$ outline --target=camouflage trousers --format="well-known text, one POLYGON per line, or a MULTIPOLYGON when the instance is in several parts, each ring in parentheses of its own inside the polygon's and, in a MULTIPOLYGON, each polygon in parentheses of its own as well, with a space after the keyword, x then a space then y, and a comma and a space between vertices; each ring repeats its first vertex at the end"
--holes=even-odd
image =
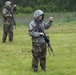
POLYGON ((9 42, 12 42, 13 40, 13 25, 4 25, 3 28, 3 38, 2 38, 4 43, 5 41, 6 43, 7 36, 8 34, 9 38, 9 42))
POLYGON ((46 44, 43 44, 33 43, 32 55, 33 55, 32 63, 32 67, 34 71, 38 71, 38 62, 40 62, 40 65, 42 70, 46 70, 46 44))

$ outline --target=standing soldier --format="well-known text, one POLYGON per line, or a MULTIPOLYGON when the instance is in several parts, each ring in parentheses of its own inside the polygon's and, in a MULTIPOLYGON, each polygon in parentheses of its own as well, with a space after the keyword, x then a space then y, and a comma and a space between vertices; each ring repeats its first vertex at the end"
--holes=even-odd
POLYGON ((3 17, 3 41, 5 44, 7 37, 8 33, 9 35, 9 42, 12 42, 13 40, 13 23, 12 23, 13 21, 15 25, 15 23, 13 13, 15 10, 16 12, 16 6, 15 4, 13 9, 12 10, 11 3, 10 1, 6 1, 5 4, 5 9, 4 7, 2 15, 3 17))
POLYGON ((36 72, 38 71, 38 61, 40 61, 40 65, 42 70, 46 71, 46 43, 44 37, 45 34, 42 32, 43 31, 46 29, 47 29, 51 26, 53 19, 53 17, 49 17, 49 21, 46 23, 43 22, 44 16, 44 12, 41 10, 36 10, 34 13, 34 20, 30 22, 29 27, 29 34, 32 38, 32 47, 33 45, 32 52, 32 57, 33 55, 32 63, 32 67, 35 73, 36 72), (38 31, 41 29, 42 31, 38 31))

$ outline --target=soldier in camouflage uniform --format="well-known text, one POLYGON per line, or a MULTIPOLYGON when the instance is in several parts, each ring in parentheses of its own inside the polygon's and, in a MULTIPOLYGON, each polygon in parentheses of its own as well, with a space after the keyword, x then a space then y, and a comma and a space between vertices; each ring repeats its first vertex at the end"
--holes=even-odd
POLYGON ((3 16, 3 41, 5 43, 6 42, 7 36, 9 34, 9 42, 12 42, 13 41, 13 24, 12 24, 12 17, 13 15, 12 15, 14 11, 16 11, 16 5, 15 4, 13 9, 11 8, 11 2, 10 1, 7 1, 5 2, 5 8, 3 10, 2 16, 3 16), (10 13, 10 12, 12 12, 10 13), (12 13, 12 14, 11 13, 12 13))
POLYGON ((42 10, 36 10, 34 13, 34 20, 30 22, 29 27, 29 34, 32 38, 32 48, 33 46, 32 51, 32 57, 33 55, 32 63, 32 67, 35 72, 39 71, 38 70, 38 61, 40 61, 40 63, 41 69, 45 71, 46 69, 46 44, 45 40, 43 36, 44 36, 44 33, 43 32, 39 32, 38 30, 38 26, 40 26, 43 31, 46 29, 47 29, 51 26, 53 19, 53 17, 49 17, 49 21, 46 23, 45 24, 43 20, 44 18, 44 14, 42 10))

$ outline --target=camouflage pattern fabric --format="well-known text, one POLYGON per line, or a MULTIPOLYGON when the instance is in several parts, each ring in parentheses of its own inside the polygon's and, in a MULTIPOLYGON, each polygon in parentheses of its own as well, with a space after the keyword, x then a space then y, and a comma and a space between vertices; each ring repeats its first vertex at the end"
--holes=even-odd
POLYGON ((33 55, 32 63, 32 67, 34 71, 38 71, 38 63, 40 60, 40 65, 42 70, 46 70, 46 44, 33 43, 32 55, 33 55))
POLYGON ((10 17, 10 13, 5 7, 3 10, 3 38, 2 38, 4 43, 5 41, 6 43, 7 35, 9 35, 9 41, 12 42, 13 40, 13 29, 12 18, 10 17))
POLYGON ((43 18, 44 20, 44 15, 43 11, 39 10, 36 10, 34 13, 34 20, 31 21, 29 25, 29 34, 32 38, 32 43, 33 41, 32 48, 33 46, 32 53, 33 58, 32 61, 32 67, 34 71, 38 71, 38 63, 40 60, 40 65, 42 69, 42 70, 46 70, 46 42, 43 36, 40 35, 40 30, 39 32, 38 27, 39 25, 44 32, 45 29, 49 29, 51 27, 52 23, 52 21, 48 21, 47 23, 44 23, 43 18), (38 18, 41 14, 42 16, 42 21, 39 21, 38 18), (38 23, 39 23, 39 24, 38 25, 38 23))
POLYGON ((3 28, 4 33, 3 34, 3 42, 5 42, 7 38, 7 35, 9 35, 9 41, 12 42, 13 40, 13 25, 4 25, 3 28))

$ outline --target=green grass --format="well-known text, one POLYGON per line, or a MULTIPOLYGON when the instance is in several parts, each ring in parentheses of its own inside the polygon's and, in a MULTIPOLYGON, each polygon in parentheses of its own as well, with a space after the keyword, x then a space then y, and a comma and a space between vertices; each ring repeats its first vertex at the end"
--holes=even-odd
POLYGON ((50 37, 51 43, 51 45, 54 51, 55 56, 49 55, 48 50, 47 53, 47 59, 46 63, 47 61, 46 67, 47 65, 47 70, 46 72, 42 71, 40 67, 39 66, 38 70, 39 68, 38 73, 34 73, 31 67, 32 60, 31 47, 32 49, 31 42, 31 38, 28 33, 28 27, 26 26, 20 26, 15 29, 14 30, 14 40, 11 44, 8 40, 8 39, 7 37, 7 41, 6 43, 2 43, 2 34, 3 32, 1 27, 0 30, 0 41, 1 39, 0 44, 0 75, 75 75, 76 73, 76 26, 76 22, 69 22, 67 23, 63 23, 63 24, 61 23, 53 26, 48 30, 46 30, 47 35, 51 36, 50 37))
POLYGON ((27 26, 32 19, 33 15, 34 14, 21 14, 15 15, 15 19, 17 24, 17 28, 15 29, 14 30, 14 39, 12 43, 9 42, 7 37, 7 41, 6 43, 2 43, 2 37, 3 33, 2 26, 2 22, 0 18, 0 75, 75 75, 76 73, 76 64, 75 66, 76 60, 76 23, 75 18, 76 20, 76 14, 75 14, 76 12, 72 12, 74 13, 46 13, 45 15, 45 19, 43 20, 47 21, 49 16, 53 16, 54 17, 54 21, 52 27, 50 29, 46 30, 47 35, 49 35, 52 48, 53 48, 55 56, 49 55, 48 50, 47 53, 47 62, 46 60, 47 71, 45 72, 41 70, 40 65, 39 68, 38 73, 34 73, 31 67, 32 59, 31 48, 32 50, 31 42, 31 38, 28 33, 28 28, 27 26))

